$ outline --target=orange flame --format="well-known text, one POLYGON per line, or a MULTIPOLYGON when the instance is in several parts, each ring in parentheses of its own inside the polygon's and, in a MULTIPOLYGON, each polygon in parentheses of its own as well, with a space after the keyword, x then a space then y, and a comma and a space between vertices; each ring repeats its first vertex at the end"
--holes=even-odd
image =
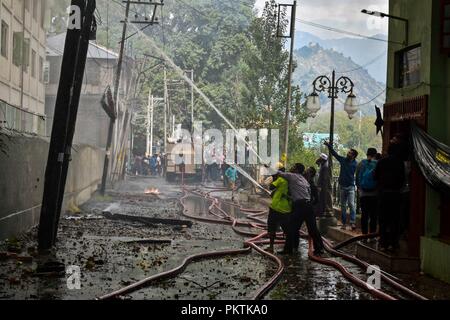
POLYGON ((159 195, 160 193, 161 192, 157 189, 154 188, 150 188, 145 190, 145 194, 150 195, 159 195))

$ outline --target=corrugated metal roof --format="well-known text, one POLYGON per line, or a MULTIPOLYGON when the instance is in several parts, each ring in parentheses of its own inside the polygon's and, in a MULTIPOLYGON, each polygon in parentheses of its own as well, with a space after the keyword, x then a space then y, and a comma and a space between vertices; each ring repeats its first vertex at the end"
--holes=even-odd
MULTIPOLYGON (((64 51, 65 41, 66 37, 66 33, 63 33, 47 38, 47 56, 62 56, 64 51)), ((112 60, 118 59, 118 54, 106 48, 99 45, 92 41, 90 41, 88 52, 88 58, 95 59, 114 59, 112 60)))

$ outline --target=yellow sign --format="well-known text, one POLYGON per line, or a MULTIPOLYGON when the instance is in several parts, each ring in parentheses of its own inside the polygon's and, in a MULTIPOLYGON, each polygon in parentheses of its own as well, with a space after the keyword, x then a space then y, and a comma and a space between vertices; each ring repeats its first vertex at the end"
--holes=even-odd
POLYGON ((444 164, 450 165, 450 156, 446 153, 440 150, 437 150, 436 157, 436 159, 440 162, 444 164))

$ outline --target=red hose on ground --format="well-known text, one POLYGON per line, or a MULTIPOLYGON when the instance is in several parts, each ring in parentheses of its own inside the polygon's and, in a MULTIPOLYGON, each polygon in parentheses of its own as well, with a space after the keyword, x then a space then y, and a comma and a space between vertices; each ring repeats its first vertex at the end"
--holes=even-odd
POLYGON ((356 285, 368 291, 373 295, 378 298, 384 300, 398 300, 393 297, 377 289, 373 288, 369 286, 363 281, 352 274, 341 264, 337 262, 332 260, 319 257, 313 255, 313 250, 312 241, 313 240, 309 239, 309 250, 308 254, 310 259, 313 261, 333 267, 340 271, 343 276, 356 285))
MULTIPOLYGON (((284 264, 278 257, 265 251, 258 246, 258 244, 265 244, 270 241, 261 239, 268 236, 267 231, 258 235, 237 229, 237 225, 256 229, 261 229, 267 225, 264 220, 255 217, 266 213, 266 211, 259 210, 245 209, 236 204, 218 200, 210 195, 210 193, 228 190, 215 188, 206 194, 194 190, 188 191, 195 195, 212 201, 211 205, 208 209, 208 213, 220 219, 219 220, 191 215, 187 213, 184 202, 188 195, 187 190, 183 185, 184 196, 179 200, 183 207, 183 215, 187 217, 201 222, 230 225, 235 233, 245 236, 254 237, 244 242, 245 249, 237 250, 219 251, 194 255, 189 257, 184 260, 183 264, 169 271, 158 274, 121 289, 117 291, 99 298, 101 300, 108 299, 129 293, 137 290, 147 285, 153 281, 170 278, 182 273, 191 262, 203 259, 248 253, 253 249, 271 259, 279 266, 274 276, 259 289, 253 296, 254 299, 261 299, 274 287, 284 271, 284 264), (237 219, 231 216, 218 206, 221 202, 239 208, 240 211, 245 213, 248 219, 260 222, 262 224, 257 224, 249 222, 241 222, 237 219), (213 212, 213 209, 217 209, 222 215, 213 212)), ((313 261, 333 267, 339 271, 350 281, 356 285, 366 290, 379 299, 391 300, 395 300, 395 298, 379 290, 369 287, 365 282, 353 275, 341 264, 335 261, 318 257, 313 255, 313 246, 309 238, 309 258, 313 261)), ((356 258, 336 250, 332 246, 331 242, 324 237, 325 249, 332 254, 363 267, 370 265, 356 258)), ((408 294, 417 299, 427 299, 405 287, 383 274, 382 275, 383 279, 395 288, 408 294)), ((359 240, 375 236, 373 235, 358 237, 337 245, 340 247, 359 240)), ((283 240, 276 240, 276 244, 284 244, 283 240)), ((309 237, 304 233, 302 232, 302 237, 309 237)))
MULTIPOLYGON (((312 254, 312 247, 310 244, 310 250, 309 255, 310 259, 316 262, 330 266, 334 267, 343 274, 343 276, 350 280, 351 282, 368 291, 376 297, 383 299, 396 299, 378 290, 373 290, 369 288, 365 282, 354 276, 342 265, 337 262, 330 260, 317 257, 312 254)), ((408 289, 401 286, 401 285, 386 277, 388 279, 387 282, 391 283, 395 283, 394 287, 400 290, 404 291, 408 289)), ((240 230, 236 229, 235 220, 232 226, 233 230, 239 234, 243 234, 240 230)), ((325 249, 330 249, 329 245, 331 245, 329 241, 326 238, 325 241, 328 245, 325 249)), ((334 255, 340 256, 344 258, 344 254, 341 255, 336 251, 334 255)), ((340 245, 345 245, 352 242, 352 241, 346 241, 340 245)), ((367 238, 367 236, 359 236, 358 240, 367 238)), ((221 209, 215 206, 226 215, 228 214, 221 209)), ((210 193, 215 191, 209 191, 207 197, 210 193)), ((246 216, 250 219, 249 215, 246 216)), ((333 253, 328 250, 332 255, 333 253)), ((374 237, 371 234, 370 237, 374 237)), ((213 199, 216 201, 218 199, 213 199)), ((355 261, 352 262, 356 263, 355 261)))
POLYGON ((196 261, 203 259, 217 258, 227 256, 233 255, 248 254, 252 251, 249 247, 244 249, 240 249, 223 251, 218 251, 193 255, 186 258, 181 265, 171 270, 161 273, 152 276, 116 291, 98 298, 97 300, 106 300, 122 296, 129 293, 134 292, 148 285, 152 282, 159 280, 168 279, 173 277, 183 272, 186 268, 191 262, 196 261))

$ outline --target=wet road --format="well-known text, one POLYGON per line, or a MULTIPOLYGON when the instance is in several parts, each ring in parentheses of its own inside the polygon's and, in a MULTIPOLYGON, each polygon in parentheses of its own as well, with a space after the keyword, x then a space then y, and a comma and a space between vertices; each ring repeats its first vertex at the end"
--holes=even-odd
MULTIPOLYGON (((110 207, 122 214, 152 218, 175 219, 187 219, 181 215, 181 207, 178 200, 183 195, 178 185, 169 185, 160 179, 131 179, 104 198, 95 197, 83 206, 81 214, 62 218, 60 226, 57 246, 52 255, 45 257, 35 256, 36 240, 36 229, 15 240, 1 244, 0 251, 5 251, 13 242, 22 254, 33 256, 33 260, 30 264, 7 259, 0 262, 0 299, 93 299, 150 276, 176 267, 189 255, 217 250, 242 249, 245 239, 233 232, 230 226, 209 224, 193 221, 193 226, 146 225, 137 222, 109 220, 102 217, 102 211, 110 207), (67 266, 79 266, 81 270, 81 290, 70 290, 67 286, 67 275, 44 277, 36 275, 37 265, 50 258, 62 262, 67 266), (151 239, 169 240, 168 244, 138 244, 134 240, 151 239), (157 187, 161 192, 160 198, 144 195, 143 191, 150 187, 157 187)), ((197 262, 189 265, 181 275, 173 279, 159 282, 124 297, 124 299, 228 299, 235 300, 248 298, 276 272, 276 264, 257 253, 253 252, 247 255, 197 262)), ((307 255, 307 243, 302 240, 300 252, 295 256, 283 258, 287 268, 280 281, 265 298, 279 300, 338 300, 373 299, 369 294, 351 284, 336 270, 310 261, 307 255)), ((212 201, 190 195, 186 202, 189 213, 212 218, 206 212, 212 201)), ((224 204, 220 207, 241 220, 244 216, 237 207, 224 204)), ((350 264, 345 265, 362 279, 367 276, 350 264)), ((229 197, 229 193, 222 193, 223 198, 229 197)))

